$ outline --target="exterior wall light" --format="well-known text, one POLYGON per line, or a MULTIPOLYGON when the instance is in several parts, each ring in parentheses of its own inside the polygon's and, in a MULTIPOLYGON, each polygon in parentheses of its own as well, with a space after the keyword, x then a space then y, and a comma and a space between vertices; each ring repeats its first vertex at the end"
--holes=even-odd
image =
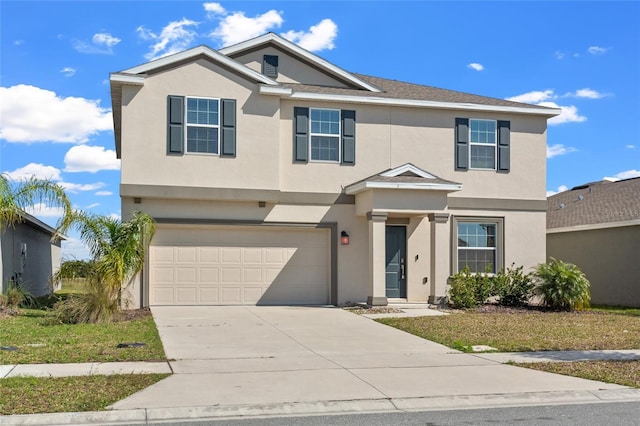
POLYGON ((341 231, 341 237, 340 239, 341 245, 349 245, 350 241, 350 237, 348 233, 345 231, 341 231))

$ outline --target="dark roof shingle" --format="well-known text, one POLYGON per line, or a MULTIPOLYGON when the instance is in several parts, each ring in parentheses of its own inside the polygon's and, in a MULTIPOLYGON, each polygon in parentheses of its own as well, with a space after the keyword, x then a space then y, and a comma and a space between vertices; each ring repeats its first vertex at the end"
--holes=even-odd
POLYGON ((578 186, 570 190, 556 194, 548 198, 547 221, 547 229, 609 223, 636 220, 640 219, 640 177, 613 182, 607 180, 578 186))
POLYGON ((516 102, 439 88, 364 75, 354 73, 353 75, 381 89, 383 92, 374 92, 358 89, 321 86, 292 83, 283 83, 283 85, 297 91, 326 94, 358 96, 376 98, 400 99, 426 101, 452 103, 463 103, 493 106, 514 107, 538 110, 548 110, 550 116, 554 114, 554 110, 546 107, 516 102))

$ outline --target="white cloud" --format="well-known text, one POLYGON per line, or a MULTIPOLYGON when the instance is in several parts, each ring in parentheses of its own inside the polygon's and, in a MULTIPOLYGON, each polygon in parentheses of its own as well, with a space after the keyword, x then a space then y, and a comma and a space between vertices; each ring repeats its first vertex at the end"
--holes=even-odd
POLYGON ((57 96, 55 92, 28 85, 22 84, 10 87, 0 87, 0 139, 4 139, 10 142, 36 142, 45 141, 75 143, 85 143, 90 136, 102 131, 112 130, 111 109, 100 107, 100 100, 92 100, 79 97, 68 97, 64 98, 57 96))
POLYGON ((101 170, 120 170, 120 160, 116 158, 116 153, 112 150, 107 150, 103 147, 99 146, 78 145, 70 148, 64 156, 65 167, 64 172, 89 172, 94 173, 101 170))
POLYGON ((600 55, 605 54, 608 50, 609 49, 598 46, 590 46, 587 50, 590 54, 595 55, 600 55))
POLYGON ((107 185, 102 182, 87 184, 80 184, 65 182, 62 179, 60 170, 52 166, 48 166, 38 163, 32 163, 12 171, 3 172, 10 178, 17 181, 28 179, 32 177, 54 181, 67 191, 71 193, 75 193, 89 191, 94 191, 107 185))
POLYGON ((100 206, 100 203, 93 203, 89 205, 84 209, 90 209, 100 206))
POLYGON ((183 18, 182 20, 170 22, 161 30, 160 34, 156 34, 143 26, 138 27, 136 30, 143 40, 155 42, 151 47, 151 51, 143 56, 147 59, 150 60, 169 55, 186 49, 198 35, 192 28, 198 26, 198 22, 183 18))
POLYGON ((555 53, 554 51, 554 57, 555 55, 556 59, 561 60, 565 57, 565 53, 564 53, 560 51, 556 51, 555 53))
POLYGON ((97 45, 101 45, 109 47, 109 48, 116 45, 121 42, 121 39, 117 38, 108 33, 96 33, 92 38, 93 43, 97 45))
POLYGON ((543 91, 534 91, 511 97, 506 99, 514 102, 529 103, 535 104, 541 102, 546 101, 550 99, 554 99, 558 96, 555 95, 553 90, 548 89, 543 91))
POLYGON ((628 179, 639 177, 640 177, 640 170, 637 170, 633 169, 631 170, 623 171, 616 174, 612 177, 605 177, 602 179, 606 180, 609 180, 614 181, 628 179))
POLYGON ((113 47, 119 43, 122 40, 107 33, 97 33, 93 35, 91 42, 84 40, 78 40, 76 39, 72 40, 72 45, 75 50, 81 53, 90 54, 105 54, 109 55, 113 54, 113 47))
POLYGON ((118 213, 112 213, 108 216, 111 218, 117 220, 121 220, 121 215, 118 213))
POLYGON ((635 149, 636 147, 635 145, 629 144, 624 146, 626 147, 624 148, 631 149, 635 149))
POLYGON ((25 41, 20 39, 13 41, 13 45, 18 46, 24 45, 25 43, 25 41))
POLYGON ((206 11, 209 16, 214 15, 223 15, 227 12, 226 11, 223 6, 219 3, 211 2, 207 3, 203 3, 204 10, 206 11))
POLYGON ((482 64, 476 63, 471 63, 466 66, 469 68, 477 71, 481 71, 484 70, 484 66, 482 64))
POLYGON ((564 185, 560 185, 557 189, 556 191, 551 190, 547 190, 546 192, 546 196, 549 197, 558 193, 566 191, 569 189, 568 187, 564 185))
POLYGON ((561 114, 548 120, 549 125, 555 125, 570 122, 583 122, 588 119, 584 116, 579 115, 577 107, 573 105, 559 105, 555 102, 551 101, 559 98, 551 88, 543 91, 534 91, 508 98, 507 100, 518 102, 529 103, 547 107, 561 109, 561 114))
POLYGON ((548 159, 558 156, 567 154, 572 152, 576 152, 578 150, 575 148, 571 147, 567 147, 562 144, 555 144, 551 146, 547 146, 546 151, 546 155, 548 159))
POLYGON ((580 89, 575 92, 571 92, 566 94, 565 96, 568 97, 584 98, 591 99, 600 99, 610 95, 593 90, 589 88, 583 88, 585 89, 580 89))
POLYGON ((107 185, 103 182, 99 182, 90 184, 80 184, 65 182, 58 182, 58 184, 64 188, 66 192, 72 193, 85 192, 90 191, 94 191, 98 189, 102 188, 107 185))
POLYGON ((584 116, 579 115, 577 107, 573 105, 565 106, 561 106, 553 102, 541 102, 537 105, 561 109, 560 115, 554 117, 548 120, 548 125, 555 125, 570 122, 583 122, 588 119, 584 116))
POLYGON ((33 177, 46 180, 59 181, 61 180, 61 171, 53 166, 48 166, 38 163, 28 163, 30 164, 12 171, 3 172, 11 179, 17 181, 29 179, 33 177))
POLYGON ((74 74, 75 76, 76 71, 74 68, 68 67, 66 67, 60 70, 60 72, 64 74, 65 77, 72 77, 74 74))
POLYGON ((52 207, 47 205, 43 203, 37 203, 31 206, 26 206, 24 210, 29 214, 41 218, 57 218, 63 215, 64 209, 61 207, 52 207))
POLYGON ((113 192, 109 191, 98 191, 93 195, 100 196, 109 196, 113 195, 113 192))
POLYGON ((280 12, 274 10, 270 10, 261 15, 257 15, 255 18, 246 17, 244 12, 240 11, 233 12, 224 16, 217 27, 208 36, 212 38, 217 38, 221 40, 223 46, 227 46, 253 38, 263 34, 275 28, 280 28, 284 21, 280 12))
POLYGON ((334 42, 337 36, 338 29, 336 24, 330 19, 324 19, 316 25, 310 27, 309 32, 299 31, 291 31, 281 34, 285 39, 297 44, 301 47, 310 51, 332 50, 335 46, 334 42))

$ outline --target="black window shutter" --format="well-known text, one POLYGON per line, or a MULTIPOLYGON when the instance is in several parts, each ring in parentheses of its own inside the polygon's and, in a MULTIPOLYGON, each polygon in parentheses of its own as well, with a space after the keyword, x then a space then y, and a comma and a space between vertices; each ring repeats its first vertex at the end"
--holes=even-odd
POLYGON ((294 158, 296 162, 308 162, 309 138, 309 108, 299 107, 294 107, 294 158))
POLYGON ((173 96, 168 96, 167 107, 167 154, 178 155, 183 154, 184 122, 184 96, 173 96))
POLYGON ((277 78, 278 74, 278 56, 274 55, 264 55, 263 60, 262 73, 266 76, 274 78, 277 78))
POLYGON ((469 166, 469 119, 465 118, 455 118, 455 166, 456 170, 467 170, 469 166))
POLYGON ((236 99, 221 99, 221 112, 222 110, 220 127, 221 131, 221 149, 220 156, 227 156, 236 157, 236 99))
POLYGON ((498 133, 498 171, 503 172, 510 172, 510 121, 497 121, 498 133))
POLYGON ((355 111, 349 110, 341 110, 342 124, 342 164, 355 164, 355 111))

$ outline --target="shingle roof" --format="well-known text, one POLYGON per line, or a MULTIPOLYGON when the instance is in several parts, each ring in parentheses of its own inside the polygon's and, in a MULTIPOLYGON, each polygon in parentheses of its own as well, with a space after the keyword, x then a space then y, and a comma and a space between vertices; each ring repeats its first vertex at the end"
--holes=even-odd
POLYGON ((549 110, 550 115, 554 115, 554 110, 546 107, 516 102, 439 88, 364 75, 354 73, 355 76, 380 88, 384 92, 374 92, 358 89, 344 88, 288 83, 283 83, 283 86, 289 87, 296 91, 300 91, 314 93, 355 96, 426 101, 456 103, 464 103, 495 106, 526 108, 537 110, 549 110))
POLYGON ((640 178, 633 178, 614 182, 608 181, 595 182, 579 186, 567 191, 556 194, 548 198, 547 222, 547 229, 609 223, 636 220, 640 220, 640 178))

